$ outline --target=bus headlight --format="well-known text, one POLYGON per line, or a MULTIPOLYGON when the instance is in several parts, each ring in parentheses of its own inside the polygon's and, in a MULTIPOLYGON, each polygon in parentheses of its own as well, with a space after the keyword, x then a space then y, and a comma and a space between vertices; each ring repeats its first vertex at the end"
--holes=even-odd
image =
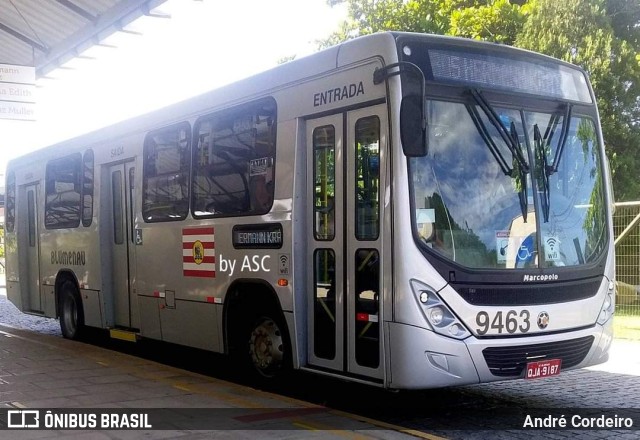
POLYGON ((442 335, 459 339, 463 339, 471 335, 469 332, 437 294, 434 289, 419 281, 414 280, 410 282, 414 296, 420 307, 427 321, 435 332, 442 335))
POLYGON ((441 324, 444 318, 444 312, 441 307, 437 306, 435 306, 429 310, 429 319, 432 324, 436 326, 441 324))
POLYGON ((603 325, 613 316, 615 309, 615 303, 614 299, 615 291, 615 284, 613 281, 609 281, 608 290, 606 295, 600 312, 597 321, 598 324, 603 325))

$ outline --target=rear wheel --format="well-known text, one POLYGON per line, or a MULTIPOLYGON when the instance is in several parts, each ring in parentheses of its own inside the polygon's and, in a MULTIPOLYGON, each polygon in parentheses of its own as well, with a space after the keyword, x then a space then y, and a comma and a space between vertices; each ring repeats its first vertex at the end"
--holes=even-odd
POLYGON ((68 280, 61 285, 59 295, 59 316, 61 331, 64 338, 71 339, 79 339, 83 333, 84 327, 84 321, 83 312, 78 291, 74 283, 68 280))

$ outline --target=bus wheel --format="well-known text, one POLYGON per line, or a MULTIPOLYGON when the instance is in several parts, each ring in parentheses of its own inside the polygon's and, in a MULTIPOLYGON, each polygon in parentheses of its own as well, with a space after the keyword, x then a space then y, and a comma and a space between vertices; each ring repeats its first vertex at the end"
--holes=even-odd
POLYGON ((61 331, 64 338, 71 339, 77 339, 81 336, 84 325, 84 319, 78 292, 73 282, 67 280, 62 285, 60 289, 59 300, 59 316, 61 331))
POLYGON ((248 348, 249 361, 258 379, 267 380, 272 380, 280 376, 280 374, 288 365, 290 354, 290 346, 285 334, 284 327, 276 320, 268 316, 260 316, 251 324, 248 340, 248 348))

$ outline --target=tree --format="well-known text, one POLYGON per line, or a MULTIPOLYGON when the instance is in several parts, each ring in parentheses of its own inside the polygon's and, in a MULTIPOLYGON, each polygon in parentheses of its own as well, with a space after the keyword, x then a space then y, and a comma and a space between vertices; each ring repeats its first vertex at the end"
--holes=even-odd
POLYGON ((559 58, 581 66, 589 73, 598 101, 605 142, 614 175, 614 186, 617 200, 640 200, 640 38, 640 2, 635 0, 379 0, 329 0, 329 4, 348 3, 349 18, 338 31, 321 43, 323 47, 358 36, 386 30, 399 30, 442 34, 472 38, 518 46, 559 58))
MULTIPOLYGON (((640 145, 640 66, 637 49, 632 46, 638 45, 638 31, 628 24, 627 16, 623 19, 618 18, 619 11, 626 10, 631 2, 624 0, 566 0, 562 2, 551 0, 537 0, 522 30, 515 42, 518 46, 553 56, 583 67, 589 74, 598 102, 605 142, 614 174, 614 188, 618 200, 640 200, 640 180, 638 176, 640 157, 638 149, 640 145)), ((640 15, 640 6, 636 3, 636 21, 640 15)))
POLYGON ((510 44, 514 41, 517 31, 523 23, 525 10, 521 12, 521 6, 527 2, 523 0, 516 1, 502 0, 328 0, 329 5, 347 3, 349 17, 338 30, 321 43, 322 48, 348 39, 381 31, 396 30, 462 36, 510 44))
MULTIPOLYGON (((321 47, 327 47, 352 38, 387 30, 401 30, 409 32, 426 32, 443 34, 449 24, 450 10, 442 10, 436 2, 421 0, 327 0, 330 5, 347 3, 349 18, 342 24, 340 29, 321 42, 321 47)), ((461 3, 454 0, 445 0, 446 3, 461 3)))
POLYGON ((457 9, 451 11, 451 19, 447 34, 451 35, 512 45, 525 22, 528 9, 512 3, 508 0, 497 0, 483 4, 457 9))

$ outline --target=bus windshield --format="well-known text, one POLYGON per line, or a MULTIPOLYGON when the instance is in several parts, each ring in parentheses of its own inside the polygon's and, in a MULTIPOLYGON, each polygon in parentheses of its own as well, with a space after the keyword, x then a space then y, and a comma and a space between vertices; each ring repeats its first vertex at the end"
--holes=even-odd
POLYGON ((414 229, 421 245, 439 256, 469 268, 494 269, 542 268, 591 264, 605 251, 607 236, 603 171, 595 122, 591 117, 568 111, 551 114, 520 109, 492 108, 494 118, 476 102, 463 103, 429 100, 427 104, 429 119, 429 155, 410 159, 410 182, 412 193, 414 229))

